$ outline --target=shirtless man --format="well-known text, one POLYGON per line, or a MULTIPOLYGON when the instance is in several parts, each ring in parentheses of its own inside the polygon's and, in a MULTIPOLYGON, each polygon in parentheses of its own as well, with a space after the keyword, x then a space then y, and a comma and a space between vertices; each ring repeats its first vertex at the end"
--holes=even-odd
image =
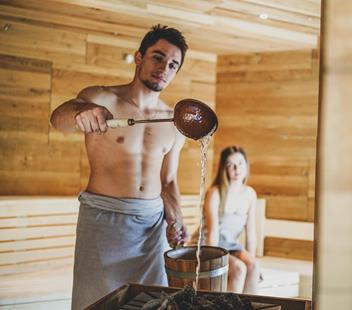
POLYGON ((85 141, 90 167, 90 176, 86 191, 81 194, 79 199, 81 203, 77 228, 72 309, 82 309, 123 284, 131 282, 153 285, 168 285, 164 269, 163 253, 167 248, 167 240, 170 246, 185 242, 188 236, 183 222, 180 207, 180 196, 176 180, 179 155, 185 139, 171 123, 151 123, 113 129, 108 129, 107 120, 114 118, 131 118, 135 119, 156 118, 171 118, 173 111, 159 99, 160 92, 171 82, 182 65, 187 48, 184 37, 178 30, 158 25, 148 32, 142 41, 139 49, 135 54, 135 76, 130 84, 114 86, 94 86, 83 89, 76 98, 63 103, 51 115, 51 125, 62 132, 73 132, 78 128, 85 133, 85 141), (166 235, 164 218, 167 224, 166 235))

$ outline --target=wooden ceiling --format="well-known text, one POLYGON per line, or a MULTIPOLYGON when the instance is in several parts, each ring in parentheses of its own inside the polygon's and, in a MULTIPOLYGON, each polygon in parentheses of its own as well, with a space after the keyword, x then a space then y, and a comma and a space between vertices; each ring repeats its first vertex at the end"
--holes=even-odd
POLYGON ((45 0, 0 0, 0 18, 11 20, 43 25, 60 29, 70 29, 96 36, 96 40, 120 45, 124 44, 135 47, 147 30, 153 25, 158 23, 176 27, 184 33, 192 51, 219 54, 292 50, 318 47, 320 28, 320 12, 321 0, 45 0))

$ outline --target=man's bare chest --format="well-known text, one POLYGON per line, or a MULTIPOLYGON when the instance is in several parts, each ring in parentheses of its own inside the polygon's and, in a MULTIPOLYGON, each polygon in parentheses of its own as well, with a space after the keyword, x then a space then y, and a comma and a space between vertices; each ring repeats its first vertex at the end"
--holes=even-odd
POLYGON ((158 123, 154 124, 138 124, 126 127, 114 129, 109 129, 105 136, 106 141, 117 151, 134 154, 143 153, 153 153, 166 154, 171 148, 175 140, 175 130, 172 124, 158 123))

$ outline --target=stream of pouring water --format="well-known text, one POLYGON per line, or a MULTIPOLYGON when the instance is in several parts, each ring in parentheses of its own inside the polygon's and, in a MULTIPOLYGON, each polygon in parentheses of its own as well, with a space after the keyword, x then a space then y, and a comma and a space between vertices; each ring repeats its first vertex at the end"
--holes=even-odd
POLYGON ((203 237, 203 207, 205 195, 205 182, 206 172, 207 152, 211 136, 209 135, 201 139, 200 138, 201 160, 201 167, 200 190, 200 198, 199 213, 200 217, 199 234, 197 245, 197 249, 196 253, 197 261, 196 273, 195 290, 197 291, 198 287, 199 277, 201 248, 201 244, 203 237))

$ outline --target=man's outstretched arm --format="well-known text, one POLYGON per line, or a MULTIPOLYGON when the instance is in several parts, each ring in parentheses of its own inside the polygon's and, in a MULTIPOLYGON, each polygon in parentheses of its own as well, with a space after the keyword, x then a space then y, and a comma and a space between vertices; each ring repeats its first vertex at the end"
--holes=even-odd
POLYGON ((51 115, 50 122, 54 128, 64 132, 72 132, 78 129, 85 133, 96 132, 105 132, 107 129, 106 120, 114 117, 106 107, 105 107, 100 95, 102 91, 100 86, 94 86, 83 89, 78 95, 77 98, 66 101, 54 110, 51 115))

